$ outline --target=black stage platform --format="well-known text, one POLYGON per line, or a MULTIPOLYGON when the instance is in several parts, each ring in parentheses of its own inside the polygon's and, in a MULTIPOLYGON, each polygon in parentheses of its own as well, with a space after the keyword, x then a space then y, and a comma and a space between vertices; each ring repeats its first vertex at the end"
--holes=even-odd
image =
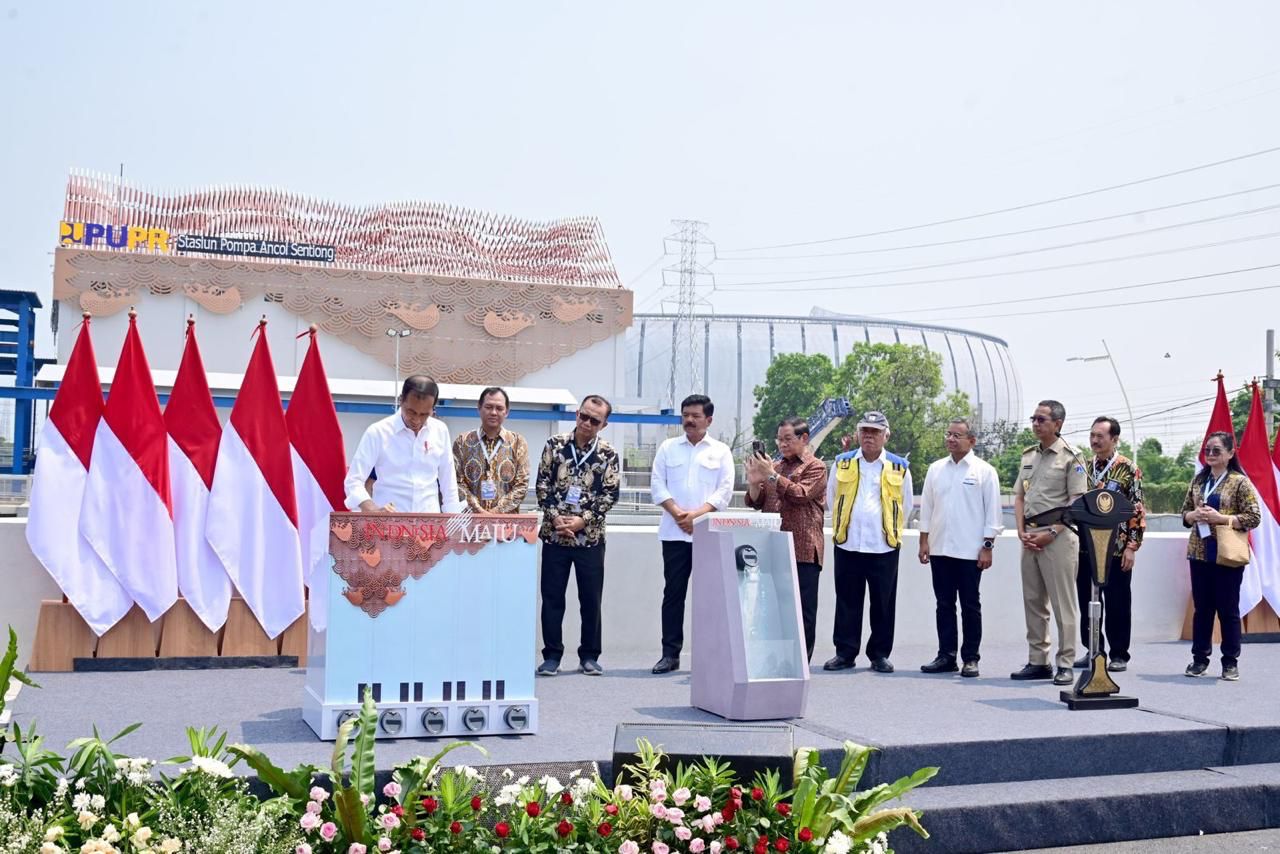
MULTIPOLYGON (((979 679, 922 675, 917 667, 934 656, 931 648, 899 648, 893 657, 899 671, 888 676, 870 672, 862 659, 856 671, 833 674, 814 669, 807 717, 794 721, 794 744, 818 747, 829 765, 837 765, 846 738, 880 748, 865 777, 867 784, 899 777, 927 764, 942 767, 934 782, 908 797, 935 836, 927 843, 899 831, 894 841, 898 851, 988 852, 1280 826, 1280 645, 1246 645, 1241 658, 1241 682, 1184 678, 1189 643, 1137 644, 1129 672, 1116 675, 1123 692, 1140 698, 1140 708, 1072 713, 1057 699, 1060 689, 1047 682, 1018 683, 1007 677, 1025 661, 1024 647, 985 648, 979 679)), ((185 725, 222 725, 235 741, 254 743, 285 768, 304 761, 325 766, 332 746, 318 741, 301 719, 302 670, 261 669, 57 674, 39 674, 42 690, 24 689, 14 706, 19 723, 35 721, 51 747, 88 733, 91 723, 107 734, 141 719, 146 725, 120 744, 123 752, 160 759, 182 750, 185 725)), ((657 678, 648 673, 649 661, 613 661, 605 654, 606 676, 597 679, 570 672, 539 681, 540 734, 484 739, 489 755, 456 751, 450 761, 483 764, 597 761, 607 776, 618 722, 719 723, 721 719, 688 707, 689 673, 657 678)), ((413 755, 435 751, 431 740, 378 742, 378 768, 389 768, 413 755)))

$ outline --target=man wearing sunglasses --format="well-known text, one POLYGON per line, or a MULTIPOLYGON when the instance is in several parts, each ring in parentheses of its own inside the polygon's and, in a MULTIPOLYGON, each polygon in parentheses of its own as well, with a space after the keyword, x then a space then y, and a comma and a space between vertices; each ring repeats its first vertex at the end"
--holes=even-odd
POLYGON ((659 526, 664 568, 664 589, 661 615, 662 629, 662 655, 652 669, 653 674, 664 674, 677 670, 683 643, 683 627, 686 595, 692 568, 692 532, 694 521, 706 513, 727 508, 732 498, 735 475, 735 465, 729 446, 708 436, 715 406, 707 396, 694 393, 681 402, 682 435, 668 439, 659 446, 652 465, 650 489, 653 501, 664 510, 659 526))
POLYGON ((1031 427, 1039 442, 1025 449, 1014 488, 1017 531, 1022 544, 1021 573, 1029 655, 1028 665, 1010 675, 1013 680, 1052 679, 1055 685, 1070 685, 1074 680, 1073 667, 1078 619, 1075 584, 1078 561, 1078 536, 1065 525, 1064 510, 1089 488, 1084 463, 1078 452, 1060 437, 1066 410, 1057 400, 1042 400, 1031 418, 1031 427), (1049 612, 1051 606, 1059 635, 1055 669, 1049 665, 1049 612))
POLYGON ((552 436, 544 446, 536 481, 536 495, 543 517, 540 535, 543 545, 541 577, 543 661, 535 672, 540 676, 553 676, 558 672, 563 654, 562 625, 570 570, 576 574, 581 622, 581 636, 578 651, 580 672, 593 676, 604 674, 598 660, 602 650, 601 609, 605 554, 605 517, 620 495, 620 470, 618 453, 598 435, 607 424, 612 405, 600 395, 588 395, 580 403, 573 432, 552 436))

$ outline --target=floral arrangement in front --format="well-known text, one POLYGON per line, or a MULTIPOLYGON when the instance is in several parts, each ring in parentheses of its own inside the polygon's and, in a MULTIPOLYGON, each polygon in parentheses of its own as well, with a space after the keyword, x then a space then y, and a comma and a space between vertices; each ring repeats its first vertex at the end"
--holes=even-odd
POLYGON ((447 753, 472 744, 461 742, 396 768, 390 781, 375 791, 374 760, 376 706, 367 695, 359 715, 340 726, 327 776, 309 764, 285 772, 252 746, 226 744, 226 734, 212 729, 188 729, 190 753, 158 764, 149 759, 119 755, 113 745, 139 725, 135 724, 107 740, 97 734, 71 742, 67 758, 45 748, 35 731, 14 726, 0 761, 0 852, 107 854, 202 852, 206 854, 372 854, 376 852, 606 852, 615 854, 765 854, 769 852, 890 852, 888 833, 904 825, 927 837, 916 810, 885 805, 931 778, 938 769, 926 768, 892 783, 856 790, 872 750, 848 741, 839 771, 832 777, 813 750, 801 749, 795 757, 794 786, 785 790, 776 771, 758 776, 748 784, 737 780, 731 768, 713 758, 669 769, 661 750, 639 741, 636 762, 620 769, 616 786, 607 786, 598 776, 573 773, 567 779, 518 777, 507 769, 502 784, 491 790, 474 767, 443 765, 447 753), (243 761, 275 794, 267 800, 257 798, 233 768, 243 761))

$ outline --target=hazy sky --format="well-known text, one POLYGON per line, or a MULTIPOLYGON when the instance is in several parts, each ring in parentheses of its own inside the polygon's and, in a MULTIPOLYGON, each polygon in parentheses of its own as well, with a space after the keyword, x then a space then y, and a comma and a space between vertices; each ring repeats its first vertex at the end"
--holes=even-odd
MULTIPOLYGON (((1105 412, 1123 416, 1119 390, 1106 362, 1067 363, 1066 356, 1099 354, 1106 337, 1140 416, 1207 397, 1217 368, 1235 384, 1264 371, 1264 330, 1280 323, 1280 289, 1216 295, 1280 285, 1280 268, 1212 275, 1280 263, 1280 185, 1280 171, 1280 151, 1082 198, 922 229, 915 226, 1074 194, 1280 147, 1280 60, 1274 57, 1280 5, 1272 2, 991 3, 266 3, 0 4, 0 285, 47 291, 67 169, 124 170, 131 179, 159 189, 235 182, 265 184, 350 203, 411 199, 439 201, 535 219, 584 214, 601 218, 621 275, 644 311, 660 307, 663 239, 675 217, 705 220, 717 250, 715 311, 805 313, 812 307, 958 325, 1006 338, 1021 375, 1027 412, 1041 396, 1065 401, 1072 431, 1105 412), (1100 218, 1104 221, 1002 237, 992 235, 1100 218), (746 252, 742 248, 814 241, 812 245, 746 252), (831 239, 902 228, 898 233, 847 240, 831 239)), ((1207 403, 1139 421, 1140 433, 1176 443, 1203 430, 1207 403)))

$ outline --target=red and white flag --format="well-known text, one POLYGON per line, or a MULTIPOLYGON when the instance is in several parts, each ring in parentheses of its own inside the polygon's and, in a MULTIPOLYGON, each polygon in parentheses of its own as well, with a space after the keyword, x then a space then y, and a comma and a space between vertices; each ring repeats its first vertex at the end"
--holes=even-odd
POLYGON ((153 623, 178 599, 166 429, 137 327, 136 316, 130 311, 129 324, 102 418, 98 424, 81 510, 80 532, 153 623))
POLYGON ((292 466, 298 506, 299 531, 304 578, 312 593, 309 611, 311 624, 318 630, 323 630, 327 623, 326 603, 329 572, 329 513, 344 510, 344 485, 346 462, 343 436, 325 374, 314 327, 310 331, 310 344, 285 415, 291 447, 292 466))
POLYGON ((186 344, 176 379, 164 412, 165 425, 167 429, 176 554, 178 588, 192 610, 209 629, 216 632, 225 623, 233 590, 230 577, 205 537, 209 498, 222 431, 213 403, 194 330, 194 320, 188 320, 186 344))
POLYGON ((1277 475, 1271 452, 1259 387, 1255 381, 1252 388, 1252 402, 1249 416, 1238 447, 1237 458, 1254 487, 1259 503, 1261 518, 1259 526, 1250 532, 1251 562, 1245 567, 1240 596, 1240 615, 1246 615, 1264 598, 1280 613, 1280 489, 1277 485, 1277 475))
POLYGON ((257 341, 229 420, 223 429, 209 501, 205 536, 268 637, 275 638, 304 612, 303 572, 297 525, 298 518, 287 426, 266 336, 264 318, 257 330, 257 341))
POLYGON ((26 534, 29 546, 94 633, 101 636, 127 613, 134 601, 80 532, 82 505, 97 427, 102 417, 104 405, 86 314, 49 415, 43 425, 29 499, 30 505, 26 534))
POLYGON ((1208 440, 1209 435, 1215 432, 1225 432, 1232 436, 1234 441, 1235 436, 1231 412, 1226 393, 1223 374, 1219 372, 1216 378, 1217 389, 1215 402, 1198 457, 1196 469, 1197 473, 1207 464, 1205 459, 1204 447, 1208 440))

